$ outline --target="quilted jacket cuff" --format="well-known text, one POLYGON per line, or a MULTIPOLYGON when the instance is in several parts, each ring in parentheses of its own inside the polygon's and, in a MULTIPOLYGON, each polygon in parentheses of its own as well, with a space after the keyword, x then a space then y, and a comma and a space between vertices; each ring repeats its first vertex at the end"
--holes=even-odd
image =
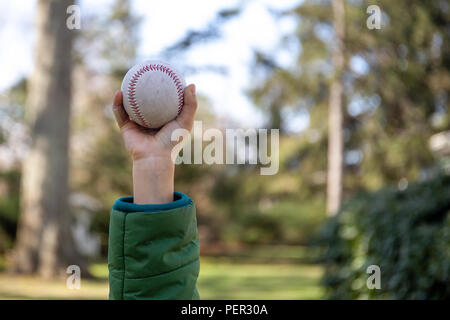
POLYGON ((108 257, 110 288, 110 299, 199 299, 196 287, 196 282, 199 271, 199 245, 197 229, 195 205, 191 199, 182 193, 175 193, 173 202, 168 204, 146 205, 132 204, 132 197, 121 198, 116 202, 111 212, 108 257))

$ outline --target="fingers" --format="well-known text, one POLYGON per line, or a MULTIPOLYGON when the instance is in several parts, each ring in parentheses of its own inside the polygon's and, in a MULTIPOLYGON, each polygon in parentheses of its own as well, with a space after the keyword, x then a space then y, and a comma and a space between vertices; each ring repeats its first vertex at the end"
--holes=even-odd
POLYGON ((128 121, 129 123, 129 117, 124 108, 122 104, 123 97, 122 96, 122 92, 118 90, 115 94, 113 102, 113 112, 117 123, 119 127, 120 128, 122 128, 128 121))
POLYGON ((195 113, 197 108, 197 101, 195 92, 196 90, 194 83, 185 88, 184 97, 184 105, 181 112, 176 119, 180 126, 180 127, 189 131, 191 130, 193 125, 195 113))
POLYGON ((184 105, 180 114, 172 121, 168 123, 160 129, 156 136, 159 139, 166 145, 172 145, 177 143, 177 141, 171 141, 172 134, 174 133, 174 130, 180 129, 184 129, 184 136, 188 135, 191 130, 193 126, 194 118, 197 107, 197 102, 195 92, 195 85, 192 84, 185 88, 184 95, 184 105))

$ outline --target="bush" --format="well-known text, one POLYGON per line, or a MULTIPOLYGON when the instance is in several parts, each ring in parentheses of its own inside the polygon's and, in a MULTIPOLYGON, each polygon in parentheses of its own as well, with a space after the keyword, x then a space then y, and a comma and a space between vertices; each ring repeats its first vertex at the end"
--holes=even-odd
POLYGON ((442 176, 428 181, 412 185, 403 192, 393 188, 387 188, 375 193, 366 193, 358 195, 344 205, 340 213, 326 223, 315 243, 321 248, 321 261, 325 263, 326 269, 323 281, 328 293, 328 297, 334 299, 357 299, 376 298, 399 299, 450 299, 450 176, 442 176), (381 290, 369 290, 366 285, 369 275, 366 270, 369 265, 379 265, 381 272, 381 290))

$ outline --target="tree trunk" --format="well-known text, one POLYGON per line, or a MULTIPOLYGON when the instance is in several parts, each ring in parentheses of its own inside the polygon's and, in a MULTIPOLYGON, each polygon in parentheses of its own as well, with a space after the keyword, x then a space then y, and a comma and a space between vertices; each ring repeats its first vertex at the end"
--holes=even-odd
POLYGON ((35 53, 35 67, 30 80, 27 101, 27 121, 30 127, 31 141, 30 150, 23 163, 21 189, 21 214, 19 222, 16 245, 13 252, 11 270, 20 273, 38 273, 44 277, 52 277, 65 271, 68 265, 75 264, 84 268, 83 258, 78 254, 71 235, 68 202, 68 155, 71 90, 72 47, 74 31, 67 28, 66 20, 69 16, 66 12, 68 6, 73 4, 74 0, 39 0, 37 8, 37 26, 38 34, 35 53))
POLYGON ((345 24, 345 17, 344 0, 333 0, 332 4, 335 35, 336 39, 336 45, 333 51, 334 76, 331 83, 329 103, 329 120, 328 153, 327 198, 327 214, 331 216, 335 215, 340 208, 342 196, 343 174, 343 112, 342 108, 343 86, 343 81, 342 77, 344 68, 344 46, 345 24))

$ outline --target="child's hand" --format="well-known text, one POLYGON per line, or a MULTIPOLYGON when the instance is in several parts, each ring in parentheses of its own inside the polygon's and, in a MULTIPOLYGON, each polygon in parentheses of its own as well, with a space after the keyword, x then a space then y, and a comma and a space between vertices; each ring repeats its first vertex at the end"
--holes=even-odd
POLYGON ((179 116, 158 130, 148 129, 142 127, 130 120, 123 107, 122 93, 119 91, 115 94, 113 106, 113 111, 117 122, 121 131, 125 146, 133 160, 133 169, 134 203, 140 204, 157 203, 165 203, 173 201, 174 181, 174 164, 171 158, 171 151, 178 141, 171 141, 171 134, 176 129, 181 128, 191 131, 197 106, 195 94, 195 85, 189 85, 185 90, 184 99, 185 103, 179 116))
POLYGON ((172 131, 178 128, 183 128, 189 131, 192 129, 197 103, 195 95, 195 86, 192 84, 185 88, 185 102, 182 111, 178 117, 165 125, 160 130, 148 129, 142 127, 130 120, 123 106, 122 95, 121 91, 117 91, 114 98, 113 109, 117 122, 121 131, 127 149, 134 160, 138 160, 151 157, 155 157, 170 156, 172 148, 176 142, 172 142, 170 138, 172 131))

